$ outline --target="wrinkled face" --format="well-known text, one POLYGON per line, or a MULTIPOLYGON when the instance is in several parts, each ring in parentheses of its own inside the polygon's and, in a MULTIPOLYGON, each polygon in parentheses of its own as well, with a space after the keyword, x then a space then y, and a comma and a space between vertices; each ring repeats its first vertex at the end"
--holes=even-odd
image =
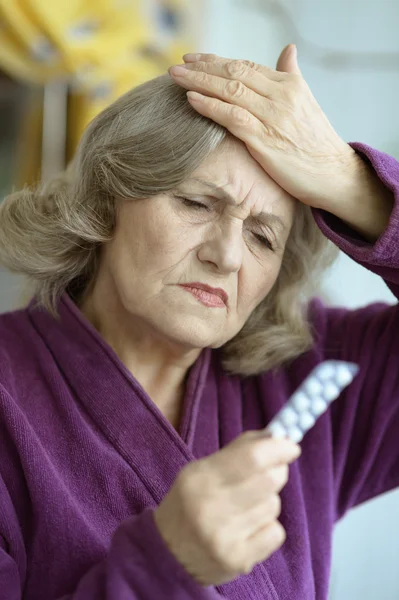
POLYGON ((188 348, 219 347, 235 336, 243 326, 253 310, 270 291, 279 273, 285 246, 293 220, 296 201, 277 185, 251 156, 242 142, 227 140, 184 182, 171 192, 163 193, 149 199, 124 201, 120 203, 114 239, 105 246, 101 267, 106 270, 112 294, 116 295, 120 308, 125 314, 168 340, 188 348), (198 291, 198 283, 219 289, 219 293, 211 294, 198 291), (181 287, 192 283, 192 288, 181 287))

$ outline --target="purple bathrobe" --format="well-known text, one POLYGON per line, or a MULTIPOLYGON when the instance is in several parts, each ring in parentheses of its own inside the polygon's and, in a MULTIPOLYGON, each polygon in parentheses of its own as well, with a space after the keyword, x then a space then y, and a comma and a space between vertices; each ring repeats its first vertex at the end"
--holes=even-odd
MULTIPOLYGON (((245 379, 227 375, 220 367, 220 351, 205 349, 190 372, 184 402, 184 411, 180 431, 176 432, 135 379, 66 294, 60 302, 60 321, 31 304, 25 309, 0 316, 0 600, 216 600, 223 597, 232 600, 327 600, 333 526, 350 508, 399 486, 399 308, 378 303, 356 310, 327 308, 317 298, 309 306, 315 333, 315 346, 290 366, 245 379), (303 455, 290 467, 290 480, 281 492, 282 508, 280 519, 288 535, 284 545, 250 573, 218 587, 199 586, 170 553, 159 534, 153 520, 153 509, 162 501, 184 464, 217 451, 246 430, 264 428, 318 362, 332 358, 358 362, 362 369, 354 382, 331 406, 302 441, 303 455)), ((391 157, 356 143, 355 148, 371 164, 384 184, 395 192, 395 204, 388 227, 373 246, 336 218, 321 211, 313 211, 321 231, 353 259, 383 277, 394 294, 399 293, 399 164, 391 157)))

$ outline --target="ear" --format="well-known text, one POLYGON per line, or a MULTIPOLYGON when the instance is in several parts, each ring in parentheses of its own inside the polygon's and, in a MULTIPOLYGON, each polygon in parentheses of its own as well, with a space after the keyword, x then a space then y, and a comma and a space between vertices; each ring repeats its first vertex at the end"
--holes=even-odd
POLYGON ((277 62, 276 70, 301 75, 297 60, 297 49, 295 44, 290 44, 285 47, 281 53, 277 62))

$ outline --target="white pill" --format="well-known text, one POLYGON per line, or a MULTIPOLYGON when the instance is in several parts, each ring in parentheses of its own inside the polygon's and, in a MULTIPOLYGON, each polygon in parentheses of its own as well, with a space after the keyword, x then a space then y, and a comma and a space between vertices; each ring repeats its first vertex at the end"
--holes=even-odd
POLYGON ((292 404, 295 408, 296 410, 300 412, 306 410, 310 407, 311 403, 309 398, 302 392, 296 392, 292 398, 292 404))
POLYGON ((282 423, 286 426, 291 426, 296 424, 298 420, 298 414, 292 407, 288 406, 283 409, 279 415, 279 418, 282 423))
POLYGON ((285 438, 287 435, 287 430, 278 420, 271 423, 267 426, 267 430, 273 438, 280 438, 278 439, 285 438))
POLYGON ((340 365, 337 369, 335 377, 335 379, 338 385, 342 388, 346 387, 352 380, 353 379, 353 375, 350 371, 348 367, 344 365, 340 365))
POLYGON ((317 379, 313 377, 311 377, 309 381, 306 384, 306 392, 312 396, 318 395, 322 392, 323 388, 321 382, 317 379))
POLYGON ((324 413, 328 406, 328 403, 322 398, 317 398, 315 399, 314 399, 311 406, 311 413, 317 417, 324 413))
POLYGON ((331 401, 338 397, 340 393, 340 389, 333 383, 332 382, 328 382, 324 388, 323 395, 326 400, 330 402, 331 401))
POLYGON ((336 369, 333 365, 333 364, 327 362, 325 363, 320 365, 318 369, 317 374, 320 380, 325 381, 334 377, 335 375, 336 369))
POLYGON ((295 443, 299 443, 303 438, 303 432, 297 427, 292 427, 288 429, 288 437, 295 443))
POLYGON ((301 429, 305 432, 309 430, 315 424, 316 420, 312 414, 308 412, 304 413, 302 413, 299 418, 299 425, 301 429))

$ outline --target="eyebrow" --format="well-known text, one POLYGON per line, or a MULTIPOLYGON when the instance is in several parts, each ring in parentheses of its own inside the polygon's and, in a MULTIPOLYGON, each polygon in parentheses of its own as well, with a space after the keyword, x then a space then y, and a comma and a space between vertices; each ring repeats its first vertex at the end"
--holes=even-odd
MULTIPOLYGON (((191 178, 185 182, 187 183, 191 181, 197 182, 208 187, 219 194, 222 198, 230 204, 236 205, 236 201, 234 197, 229 194, 225 189, 212 182, 208 181, 198 178, 191 178)), ((256 222, 265 222, 279 226, 283 229, 288 229, 287 225, 281 217, 272 213, 263 211, 255 217, 250 217, 249 220, 256 222)))

